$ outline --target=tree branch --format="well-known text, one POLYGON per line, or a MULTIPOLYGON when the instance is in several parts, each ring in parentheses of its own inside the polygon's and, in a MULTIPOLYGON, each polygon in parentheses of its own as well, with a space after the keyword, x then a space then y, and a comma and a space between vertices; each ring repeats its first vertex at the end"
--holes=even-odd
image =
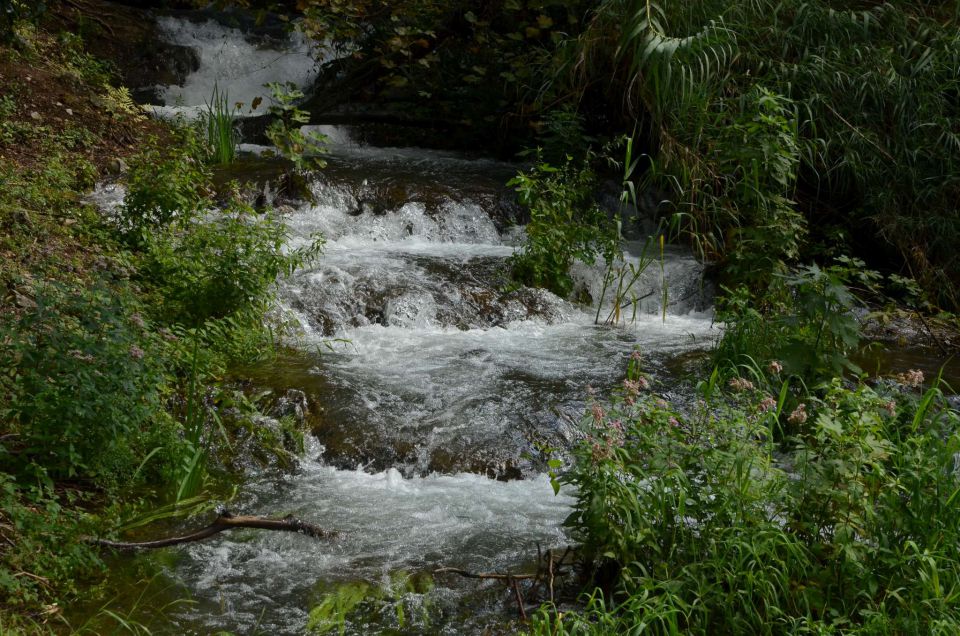
POLYGON ((154 549, 203 540, 224 531, 239 528, 251 528, 278 531, 295 532, 316 538, 329 538, 335 536, 335 532, 325 530, 315 525, 289 516, 282 519, 272 519, 255 516, 234 516, 225 511, 217 517, 212 524, 191 534, 144 542, 120 542, 85 536, 84 541, 89 544, 121 550, 154 549))
POLYGON ((434 570, 434 574, 443 574, 448 573, 457 574, 466 578, 501 580, 509 582, 516 580, 520 580, 533 579, 537 577, 538 573, 516 574, 494 573, 474 573, 457 568, 447 567, 434 570))

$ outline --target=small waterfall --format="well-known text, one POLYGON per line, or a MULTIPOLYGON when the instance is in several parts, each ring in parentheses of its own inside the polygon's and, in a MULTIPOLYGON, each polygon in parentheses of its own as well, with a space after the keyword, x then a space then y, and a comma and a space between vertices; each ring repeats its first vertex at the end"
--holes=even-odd
MULTIPOLYGON (((567 541, 561 525, 573 500, 568 492, 555 497, 546 477, 542 448, 564 449, 574 440, 589 387, 604 391, 620 382, 627 357, 640 347, 648 370, 657 374, 670 356, 709 344, 714 336, 700 265, 688 253, 672 248, 652 262, 631 291, 640 300, 635 320, 612 326, 595 324, 595 311, 544 291, 510 286, 507 263, 522 238, 512 194, 503 184, 519 169, 513 164, 413 148, 380 148, 355 144, 349 129, 324 127, 332 145, 328 168, 311 175, 314 199, 287 214, 291 248, 306 244, 317 231, 328 240, 322 259, 279 284, 283 306, 299 320, 303 332, 289 343, 299 351, 298 385, 315 409, 314 434, 298 471, 284 475, 268 470, 251 474, 232 508, 253 514, 293 513, 341 533, 340 539, 320 545, 287 533, 236 534, 178 548, 167 574, 197 601, 168 611, 175 633, 238 632, 302 634, 309 611, 340 583, 389 581, 399 572, 427 572, 444 565, 482 571, 515 570, 536 554, 536 546, 559 546, 567 541), (669 295, 665 320, 660 305, 664 285, 669 295)), ((214 82, 248 106, 266 81, 293 81, 305 87, 315 72, 308 43, 294 37, 279 49, 250 43, 238 31, 215 24, 169 18, 163 23, 173 41, 198 48, 202 66, 184 85, 166 89, 168 104, 202 105, 214 82)), ((445 580, 430 592, 412 594, 423 611, 411 631, 444 634, 481 634, 515 612, 502 588, 445 580)), ((584 296, 600 300, 605 273, 601 266, 578 265, 573 273, 584 296)), ((346 622, 345 633, 356 635, 396 628, 396 611, 346 622)), ((123 192, 99 190, 93 199, 114 207, 123 192)), ((624 262, 638 263, 638 244, 631 244, 624 262)))
POLYGON ((270 92, 264 84, 275 82, 283 84, 291 83, 302 90, 308 90, 318 74, 319 65, 325 60, 320 54, 320 46, 294 30, 280 39, 264 37, 245 33, 239 29, 225 26, 211 19, 196 21, 187 18, 167 16, 158 19, 159 32, 170 43, 191 48, 197 52, 200 63, 199 68, 187 76, 182 86, 159 86, 164 105, 152 109, 161 116, 183 115, 189 118, 195 117, 210 100, 214 85, 229 98, 230 104, 240 103, 244 106, 236 113, 240 116, 252 116, 265 114, 270 103, 270 92), (263 103, 256 110, 252 109, 253 101, 259 98, 263 103))
MULTIPOLYGON (((595 325, 595 309, 570 303, 546 291, 510 285, 507 261, 517 247, 516 230, 497 218, 502 185, 516 166, 415 149, 334 148, 330 167, 315 176, 314 200, 288 216, 293 245, 302 245, 317 231, 329 240, 322 260, 283 282, 283 302, 304 327, 297 347, 327 348, 322 365, 331 385, 323 400, 329 417, 317 435, 325 447, 324 461, 344 469, 365 465, 374 470, 396 469, 408 477, 473 470, 500 478, 534 475, 543 468, 527 458, 536 445, 565 447, 571 434, 565 412, 577 412, 588 386, 609 387, 622 373, 624 359, 637 346, 649 354, 650 362, 694 346, 704 346, 712 338, 707 291, 702 286, 702 268, 690 254, 673 247, 655 255, 631 291, 641 300, 636 313, 616 326, 595 325), (669 294, 666 321, 660 309, 664 286, 669 294)), ((606 270, 600 265, 578 265, 573 273, 582 290, 599 300, 606 270)), ((638 264, 640 243, 628 243, 624 262, 638 264)), ((608 290, 604 318, 614 295, 608 290)))

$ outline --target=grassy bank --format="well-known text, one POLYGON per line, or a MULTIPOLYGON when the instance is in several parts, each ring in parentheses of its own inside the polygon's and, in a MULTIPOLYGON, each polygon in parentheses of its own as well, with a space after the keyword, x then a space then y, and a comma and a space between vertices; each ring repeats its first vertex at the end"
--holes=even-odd
MULTIPOLYGON (((111 536, 146 513, 162 509, 169 519, 209 509, 208 492, 231 477, 227 467, 233 430, 252 431, 267 455, 288 457, 299 435, 291 421, 281 422, 281 431, 256 431, 257 407, 227 381, 230 367, 272 354, 275 334, 264 323, 276 277, 316 254, 314 249, 282 255, 283 224, 269 212, 257 213, 229 192, 215 204, 207 160, 214 152, 195 130, 150 121, 119 84, 109 63, 87 56, 79 39, 26 20, 5 31, 0 52, 0 326, 0 629, 32 632, 67 628, 62 610, 74 601, 82 584, 88 601, 105 569, 98 553, 83 541, 83 535, 111 536), (108 215, 85 201, 86 193, 101 179, 119 180, 128 189, 125 202, 108 215)), ((106 610, 96 630, 122 627, 106 610)))

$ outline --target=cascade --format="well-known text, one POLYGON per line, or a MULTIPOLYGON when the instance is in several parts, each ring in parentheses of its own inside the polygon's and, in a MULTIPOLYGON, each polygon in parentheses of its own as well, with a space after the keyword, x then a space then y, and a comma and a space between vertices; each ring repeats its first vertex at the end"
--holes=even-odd
MULTIPOLYGON (((715 337, 700 265, 687 253, 671 247, 641 275, 634 293, 640 300, 633 320, 614 326, 595 324, 595 310, 535 289, 506 290, 506 264, 523 234, 504 205, 504 185, 518 165, 414 148, 379 148, 356 144, 348 128, 322 127, 331 141, 329 167, 310 176, 314 198, 287 213, 291 249, 322 233, 328 243, 319 261, 279 283, 283 310, 296 318, 300 333, 290 341, 308 362, 308 372, 325 380, 315 399, 323 409, 322 421, 296 471, 287 475, 268 470, 251 472, 232 508, 251 514, 290 513, 341 533, 329 544, 283 533, 235 533, 180 547, 167 572, 197 603, 172 608, 172 622, 181 632, 301 633, 322 592, 352 581, 389 581, 396 572, 423 572, 447 565, 478 571, 505 571, 529 563, 537 547, 566 545, 562 523, 572 504, 572 492, 554 496, 538 448, 570 445, 590 387, 604 390, 620 382, 627 357, 638 347, 655 375, 669 357, 707 344, 715 337), (667 312, 659 305, 666 285, 667 312)), ((170 20, 163 25, 172 41, 198 48, 201 67, 183 86, 166 89, 168 105, 196 106, 208 98, 214 81, 236 101, 252 102, 264 80, 287 79, 305 85, 315 74, 310 43, 293 38, 282 52, 252 45, 240 32, 217 24, 170 20)), ((481 633, 485 624, 510 616, 512 599, 499 588, 446 580, 427 593, 405 592, 428 610, 412 618, 416 630, 448 634, 481 633)), ((603 286, 604 268, 579 265, 574 276, 585 293, 597 300, 603 286)), ((375 633, 392 619, 381 617, 345 625, 349 634, 375 633)), ((96 196, 105 206, 115 206, 122 191, 100 189, 96 196)), ((640 244, 630 244, 624 259, 637 264, 640 244)))

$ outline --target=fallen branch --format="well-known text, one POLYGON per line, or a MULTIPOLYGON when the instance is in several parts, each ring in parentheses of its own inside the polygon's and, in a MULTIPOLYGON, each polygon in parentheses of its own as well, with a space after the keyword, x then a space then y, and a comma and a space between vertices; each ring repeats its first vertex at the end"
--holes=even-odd
POLYGON ((223 512, 208 526, 191 534, 152 541, 138 542, 120 542, 90 537, 83 539, 89 544, 121 550, 148 549, 162 548, 205 539, 224 531, 240 528, 251 528, 278 531, 295 532, 316 538, 327 538, 335 536, 335 532, 325 530, 315 525, 289 516, 282 519, 272 519, 255 516, 234 516, 228 512, 223 512))
POLYGON ((457 568, 447 567, 434 570, 434 574, 443 574, 448 573, 457 574, 466 578, 481 579, 490 579, 507 581, 508 583, 514 580, 520 580, 533 579, 537 577, 538 573, 520 574, 490 573, 474 573, 457 568))
POLYGON ((545 585, 550 601, 554 601, 555 589, 555 577, 568 575, 568 570, 563 569, 563 565, 569 565, 566 560, 571 551, 570 546, 558 560, 553 550, 548 550, 544 556, 538 543, 538 562, 537 571, 533 573, 512 574, 495 572, 483 573, 477 573, 453 567, 445 567, 434 570, 433 574, 456 574, 465 578, 494 580, 503 581, 507 587, 512 589, 517 605, 519 615, 522 621, 528 621, 523 595, 519 583, 524 580, 532 581, 527 590, 528 594, 533 594, 541 583, 545 585))

